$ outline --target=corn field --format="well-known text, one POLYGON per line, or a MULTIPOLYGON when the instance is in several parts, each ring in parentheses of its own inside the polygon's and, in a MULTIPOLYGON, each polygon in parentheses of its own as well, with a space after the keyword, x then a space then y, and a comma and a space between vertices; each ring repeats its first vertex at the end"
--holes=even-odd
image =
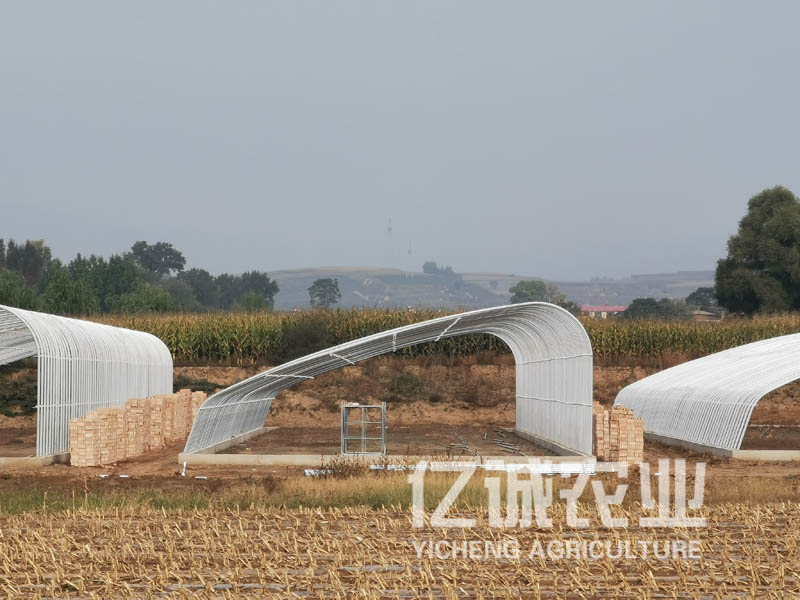
MULTIPOLYGON (((307 598, 625 598, 796 598, 800 592, 800 562, 799 543, 800 504, 787 503, 768 506, 724 505, 708 511, 708 526, 698 529, 560 529, 494 529, 480 523, 470 530, 413 529, 409 510, 364 508, 316 509, 253 508, 246 510, 183 510, 168 512, 148 507, 105 509, 77 508, 55 515, 37 511, 3 518, 0 545, 0 598, 238 598, 242 597, 307 598), (516 538, 522 551, 518 557, 458 557, 447 559, 416 552, 414 543, 444 539, 499 543, 516 538), (538 542, 546 547, 553 540, 626 543, 634 550, 633 558, 604 556, 597 560, 540 558, 528 552, 538 542), (641 556, 637 550, 642 539, 664 544, 671 540, 697 540, 701 550, 700 558, 641 556)), ((642 509, 618 510, 634 522, 642 509)))
MULTIPOLYGON (((160 338, 169 346, 177 362, 244 365, 253 364, 276 364, 324 348, 392 328, 450 314, 442 311, 426 310, 415 311, 374 309, 355 310, 309 311, 294 313, 230 313, 143 315, 102 317, 99 322, 150 332, 160 338)), ((597 362, 609 364, 642 360, 690 359, 750 342, 800 331, 800 314, 747 319, 731 319, 720 322, 670 322, 647 320, 636 321, 584 319, 583 323, 589 333, 597 362)), ((439 354, 459 356, 485 351, 508 352, 507 346, 487 334, 448 339, 403 350, 403 354, 410 356, 439 354)))

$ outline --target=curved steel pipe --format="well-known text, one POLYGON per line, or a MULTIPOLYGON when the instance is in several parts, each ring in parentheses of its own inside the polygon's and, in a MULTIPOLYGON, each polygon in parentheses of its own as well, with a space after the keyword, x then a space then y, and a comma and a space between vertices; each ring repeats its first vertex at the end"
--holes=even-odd
POLYGON ((661 371, 627 386, 619 392, 614 403, 632 409, 636 416, 643 419, 646 432, 705 446, 727 450, 736 450, 740 448, 753 410, 759 401, 769 392, 800 378, 800 334, 791 334, 747 344, 713 354, 661 371))
POLYGON ((0 365, 33 356, 38 357, 37 424, 37 456, 67 452, 69 448, 69 421, 99 407, 124 406, 128 399, 172 393, 173 367, 171 354, 165 344, 156 337, 146 333, 0 305, 0 365))
POLYGON ((197 452, 223 441, 255 430, 263 426, 274 398, 282 390, 326 372, 409 346, 467 334, 487 333, 498 337, 510 347, 516 362, 516 422, 517 428, 581 453, 592 454, 592 350, 588 336, 580 322, 566 310, 551 304, 533 302, 477 310, 435 319, 378 333, 305 356, 271 369, 234 385, 211 396, 199 410, 184 451, 188 453, 197 452))

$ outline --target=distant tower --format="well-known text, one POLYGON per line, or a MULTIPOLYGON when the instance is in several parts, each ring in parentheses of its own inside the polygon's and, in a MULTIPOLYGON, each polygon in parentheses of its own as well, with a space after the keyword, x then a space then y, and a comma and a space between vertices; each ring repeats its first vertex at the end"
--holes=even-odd
POLYGON ((408 255, 412 255, 412 249, 411 242, 409 242, 408 255))
POLYGON ((388 220, 387 230, 387 234, 391 235, 393 230, 392 229, 392 222, 390 217, 388 220))

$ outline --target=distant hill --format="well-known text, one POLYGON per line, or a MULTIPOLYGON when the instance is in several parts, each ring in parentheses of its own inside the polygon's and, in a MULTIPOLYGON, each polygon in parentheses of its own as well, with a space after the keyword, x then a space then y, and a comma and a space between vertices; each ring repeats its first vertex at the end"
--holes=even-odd
MULTIPOLYGON (((450 277, 440 274, 429 274, 377 267, 321 267, 270 272, 270 276, 278 281, 280 291, 274 300, 277 309, 303 308, 309 305, 308 288, 317 278, 337 278, 342 296, 341 306, 397 307, 416 306, 451 308, 477 308, 506 304, 510 297, 508 289, 518 281, 537 277, 497 273, 462 273, 450 277)), ((713 286, 713 271, 683 271, 674 273, 635 275, 622 279, 595 279, 585 282, 569 282, 553 281, 569 299, 579 304, 628 304, 636 297, 683 298, 699 287, 713 286)))

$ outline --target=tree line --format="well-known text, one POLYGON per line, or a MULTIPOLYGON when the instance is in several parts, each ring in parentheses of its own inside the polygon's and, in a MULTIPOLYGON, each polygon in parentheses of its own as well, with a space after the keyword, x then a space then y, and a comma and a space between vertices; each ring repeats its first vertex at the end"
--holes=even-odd
MULTIPOLYGON (((112 313, 221 310, 269 310, 280 287, 265 273, 255 270, 236 275, 224 273, 216 276, 201 268, 186 269, 186 257, 169 243, 138 241, 126 252, 108 257, 78 255, 66 265, 53 257, 51 250, 42 240, 21 242, 0 239, 0 304, 60 314, 81 315, 112 313)), ((727 256, 717 262, 714 287, 699 288, 683 300, 636 298, 623 314, 623 318, 689 319, 693 309, 746 315, 800 311, 800 201, 788 188, 777 186, 753 196, 735 234, 729 239, 727 256)), ((576 314, 581 310, 554 285, 538 280, 519 281, 510 290, 511 302, 544 301, 559 305, 576 314)), ((330 308, 341 300, 338 281, 334 279, 318 279, 308 288, 311 307, 330 308)), ((440 267, 430 260, 423 265, 423 272, 436 275, 456 289, 463 285, 462 278, 449 267, 440 267)))
POLYGON ((278 284, 265 273, 255 270, 236 275, 225 273, 215 276, 200 268, 186 269, 186 258, 168 242, 149 243, 137 240, 129 251, 106 258, 97 255, 83 256, 79 254, 67 264, 52 256, 52 251, 42 240, 21 242, 0 239, 0 303, 26 309, 39 310, 57 314, 78 315, 180 311, 229 310, 269 310, 279 289, 278 284))
POLYGON ((763 191, 749 199, 747 211, 739 223, 737 232, 727 240, 727 256, 717 261, 714 287, 700 287, 682 302, 668 299, 657 301, 652 298, 636 299, 624 313, 626 318, 645 318, 652 317, 670 319, 688 318, 690 309, 697 308, 707 311, 746 315, 782 313, 800 311, 800 199, 790 190, 781 185, 763 191))
MULTIPOLYGON (((747 211, 739 223, 737 232, 728 239, 727 256, 717 261, 714 287, 700 287, 684 299, 635 298, 624 312, 621 318, 634 319, 655 318, 665 320, 679 320, 691 318, 693 310, 698 309, 719 314, 723 312, 749 316, 800 311, 800 199, 790 190, 780 185, 763 191, 749 199, 747 211)), ((558 298, 563 301, 555 287, 540 281, 524 281, 511 288, 512 302, 558 298)))

